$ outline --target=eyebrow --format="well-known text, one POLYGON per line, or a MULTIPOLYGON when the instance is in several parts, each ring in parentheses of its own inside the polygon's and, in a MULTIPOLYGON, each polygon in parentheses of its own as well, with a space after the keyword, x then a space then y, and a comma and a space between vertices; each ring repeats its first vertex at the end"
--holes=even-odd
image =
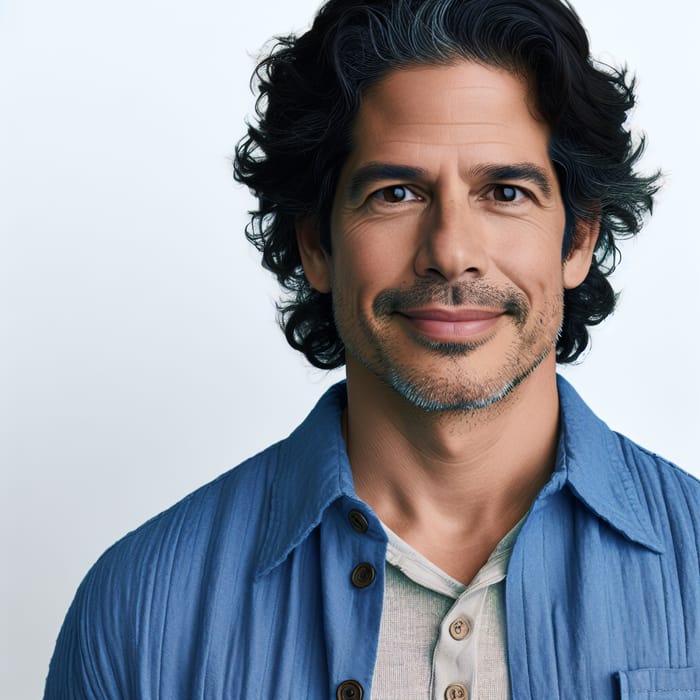
POLYGON ((504 165, 494 164, 487 164, 477 167, 470 171, 470 174, 477 177, 482 177, 489 180, 504 181, 519 180, 533 183, 539 188, 546 197, 551 197, 553 189, 551 179, 546 171, 539 166, 529 162, 504 165))
POLYGON ((372 162, 361 167, 353 173, 348 186, 348 190, 351 200, 357 200, 364 190, 369 186, 375 183, 388 180, 413 180, 425 177, 427 172, 424 169, 412 166, 372 162))

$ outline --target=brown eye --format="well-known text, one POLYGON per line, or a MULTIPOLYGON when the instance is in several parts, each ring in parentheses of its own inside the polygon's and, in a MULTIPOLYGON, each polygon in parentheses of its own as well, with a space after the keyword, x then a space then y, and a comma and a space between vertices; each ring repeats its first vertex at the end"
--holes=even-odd
POLYGON ((493 188, 493 196, 494 200, 502 202, 514 202, 522 196, 522 193, 520 189, 516 187, 508 185, 498 185, 493 188))

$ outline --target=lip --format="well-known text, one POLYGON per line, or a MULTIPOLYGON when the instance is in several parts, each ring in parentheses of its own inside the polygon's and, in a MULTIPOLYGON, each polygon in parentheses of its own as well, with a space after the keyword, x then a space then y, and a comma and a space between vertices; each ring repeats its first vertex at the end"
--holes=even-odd
POLYGON ((491 329, 505 313, 502 309, 497 310, 487 309, 460 309, 429 308, 425 309, 415 309, 398 312, 416 330, 426 336, 437 340, 450 341, 472 339, 491 329))

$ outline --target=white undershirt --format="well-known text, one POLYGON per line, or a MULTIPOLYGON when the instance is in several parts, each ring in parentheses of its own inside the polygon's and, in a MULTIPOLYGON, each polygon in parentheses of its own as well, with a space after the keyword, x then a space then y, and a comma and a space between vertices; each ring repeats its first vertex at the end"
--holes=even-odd
POLYGON ((513 544, 521 525, 522 520, 502 540, 467 587, 437 567, 385 526, 388 541, 383 613, 381 619, 378 652, 371 695, 374 700, 510 700, 505 621, 505 576, 513 544))

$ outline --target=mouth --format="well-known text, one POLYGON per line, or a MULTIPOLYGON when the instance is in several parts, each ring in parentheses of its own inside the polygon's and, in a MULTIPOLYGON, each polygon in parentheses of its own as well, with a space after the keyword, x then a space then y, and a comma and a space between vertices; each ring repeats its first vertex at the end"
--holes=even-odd
POLYGON ((475 339, 494 327, 506 312, 502 309, 455 309, 435 308, 433 309, 415 309, 397 312, 397 315, 405 319, 412 328, 422 334, 432 339, 442 341, 462 341, 475 339))

